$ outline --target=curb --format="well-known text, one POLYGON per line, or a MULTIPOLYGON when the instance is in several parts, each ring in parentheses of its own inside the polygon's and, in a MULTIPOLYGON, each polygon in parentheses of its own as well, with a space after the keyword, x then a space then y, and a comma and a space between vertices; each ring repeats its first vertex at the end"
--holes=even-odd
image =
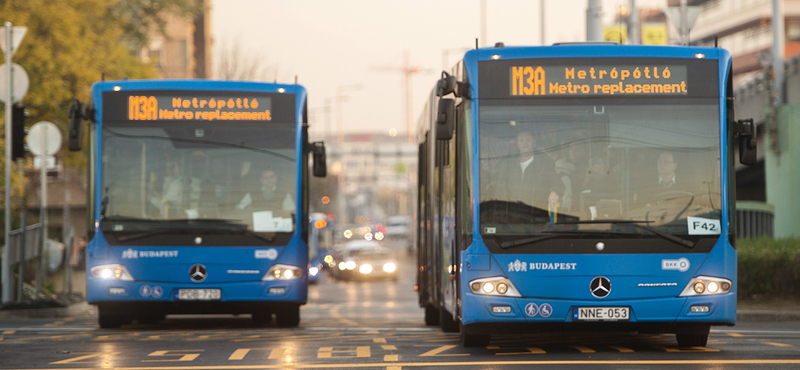
POLYGON ((7 310, 0 310, 0 319, 21 318, 60 318, 78 316, 89 312, 90 306, 85 301, 73 304, 72 304, 67 307, 31 309, 7 310))
POLYGON ((763 310, 737 310, 737 321, 748 322, 781 322, 800 321, 800 311, 785 311, 763 310))

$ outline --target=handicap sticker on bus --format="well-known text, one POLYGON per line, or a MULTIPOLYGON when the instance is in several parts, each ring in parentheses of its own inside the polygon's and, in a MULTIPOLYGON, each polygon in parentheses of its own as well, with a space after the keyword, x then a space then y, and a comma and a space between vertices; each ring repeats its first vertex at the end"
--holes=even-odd
POLYGON ((539 314, 543 317, 548 317, 552 314, 553 310, 550 304, 546 303, 543 303, 539 308, 539 314))

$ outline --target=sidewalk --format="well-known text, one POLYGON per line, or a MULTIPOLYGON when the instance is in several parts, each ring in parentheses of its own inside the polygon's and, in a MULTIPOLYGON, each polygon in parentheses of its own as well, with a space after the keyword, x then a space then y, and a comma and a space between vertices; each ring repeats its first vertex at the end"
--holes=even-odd
MULTIPOLYGON (((800 321, 800 301, 790 300, 775 300, 767 302, 739 302, 737 309, 737 322, 775 322, 800 321)), ((83 301, 71 304, 67 307, 30 309, 0 310, 0 319, 27 318, 59 318, 89 315, 93 307, 83 301)))

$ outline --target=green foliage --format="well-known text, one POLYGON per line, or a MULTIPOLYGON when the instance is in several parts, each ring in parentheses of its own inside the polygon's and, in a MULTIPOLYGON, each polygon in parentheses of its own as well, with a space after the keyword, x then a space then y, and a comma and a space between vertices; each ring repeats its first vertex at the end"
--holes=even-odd
POLYGON ((748 300, 779 298, 800 298, 800 239, 763 239, 741 239, 737 241, 738 257, 738 293, 739 299, 748 300))
POLYGON ((165 34, 168 17, 172 15, 182 18, 191 19, 202 11, 202 7, 198 4, 203 0, 116 0, 113 9, 114 14, 123 26, 126 37, 124 42, 134 51, 141 50, 149 40, 148 33, 156 31, 163 35, 165 34))
MULTIPOLYGON (((51 121, 61 128, 62 136, 66 137, 68 123, 67 112, 73 96, 85 101, 90 100, 89 91, 91 84, 102 79, 119 79, 127 77, 135 79, 156 77, 156 72, 152 66, 144 64, 121 43, 126 37, 123 27, 115 15, 116 0, 7 0, 0 3, 0 19, 11 22, 15 26, 27 26, 27 32, 13 58, 13 62, 22 66, 30 78, 30 88, 22 101, 30 115, 26 120, 27 127, 41 121, 51 121)), ((19 211, 22 201, 18 195, 23 183, 14 168, 13 173, 12 214, 15 219, 11 228, 16 228, 19 211)), ((85 168, 86 154, 62 150, 58 155, 68 167, 85 168)), ((4 168, 5 157, 0 155, 0 168, 4 168)), ((3 199, 0 209, 7 206, 3 199)), ((0 175, 0 181, 4 181, 3 175, 0 175)))

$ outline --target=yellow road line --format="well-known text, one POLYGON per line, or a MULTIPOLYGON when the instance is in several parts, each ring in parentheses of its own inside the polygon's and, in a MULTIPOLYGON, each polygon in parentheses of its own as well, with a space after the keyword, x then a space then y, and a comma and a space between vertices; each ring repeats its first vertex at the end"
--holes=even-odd
MULTIPOLYGON (((732 360, 712 359, 710 360, 585 360, 545 361, 485 361, 463 362, 432 362, 402 363, 392 364, 393 367, 425 367, 484 366, 521 365, 533 366, 540 365, 717 365, 782 364, 800 365, 800 359, 782 359, 732 360)), ((169 366, 147 367, 142 366, 130 367, 115 367, 116 370, 210 370, 214 369, 229 370, 274 369, 293 369, 362 368, 379 368, 387 365, 383 363, 339 363, 337 364, 290 364, 268 365, 261 364, 255 365, 185 366, 169 366)), ((94 368, 70 368, 70 370, 97 370, 94 368)), ((27 370, 54 370, 50 368, 42 368, 40 369, 24 369, 27 370)))
POLYGON ((384 357, 384 361, 387 362, 394 361, 398 361, 399 359, 399 355, 395 354, 391 354, 393 355, 385 355, 384 357))
POLYGON ((635 352, 635 351, 629 348, 616 346, 609 346, 610 348, 618 350, 619 352, 626 353, 630 353, 635 352))
POLYGON ((10 335, 16 333, 16 331, 14 330, 6 330, 8 331, 4 331, 1 333, 0 334, 6 335, 10 335))
POLYGON ((792 345, 788 344, 773 342, 764 342, 764 344, 765 344, 778 347, 792 347, 792 345))
POLYGON ((392 345, 381 345, 382 349, 387 350, 397 350, 396 346, 392 345))
POLYGON ((576 349, 582 353, 595 353, 596 351, 590 348, 581 346, 569 346, 572 348, 576 349))
POLYGON ((738 333, 727 333, 728 336, 740 338, 742 337, 746 337, 746 335, 738 333))
POLYGON ((373 342, 376 343, 386 343, 386 339, 384 338, 373 338, 373 342))

